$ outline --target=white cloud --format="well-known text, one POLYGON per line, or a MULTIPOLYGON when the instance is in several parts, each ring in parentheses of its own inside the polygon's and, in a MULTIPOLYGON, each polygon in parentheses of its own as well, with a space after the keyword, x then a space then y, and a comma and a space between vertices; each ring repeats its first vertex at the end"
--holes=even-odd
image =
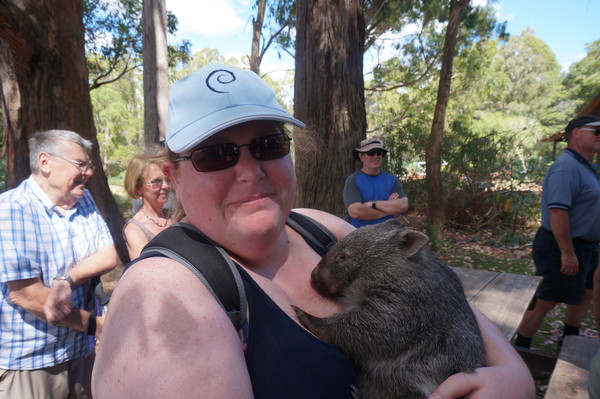
POLYGON ((580 61, 587 56, 587 52, 580 52, 574 56, 574 58, 572 61, 564 62, 561 66, 563 72, 567 73, 572 65, 577 62, 580 61))
POLYGON ((497 20, 500 22, 505 22, 503 21, 511 22, 515 19, 514 14, 510 13, 506 13, 506 14, 502 11, 502 7, 501 4, 500 4, 494 3, 496 4, 492 4, 492 7, 495 11, 497 20))
MULTIPOLYGON (((241 8, 236 6, 232 0, 166 0, 166 6, 179 20, 178 33, 183 34, 200 34, 208 36, 220 36, 241 31, 246 27, 247 21, 244 16, 240 16, 238 12, 241 8)), ((243 8, 243 10, 248 10, 248 8, 243 8)))
POLYGON ((471 3, 472 6, 477 7, 485 7, 488 3, 488 1, 486 0, 473 0, 471 3))
POLYGON ((581 52, 579 53, 575 56, 575 60, 576 62, 581 60, 587 56, 588 54, 585 52, 581 52))
POLYGON ((272 78, 275 80, 281 80, 287 77, 288 74, 294 71, 295 67, 294 63, 292 58, 289 62, 285 61, 277 62, 267 62, 263 61, 260 68, 262 75, 268 74, 272 78))

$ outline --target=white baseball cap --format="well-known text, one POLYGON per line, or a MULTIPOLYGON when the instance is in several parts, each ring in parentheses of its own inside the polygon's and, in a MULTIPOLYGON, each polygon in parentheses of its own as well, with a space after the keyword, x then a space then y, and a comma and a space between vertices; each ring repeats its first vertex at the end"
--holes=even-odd
POLYGON ((253 120, 269 120, 292 124, 301 128, 305 127, 304 123, 292 117, 279 103, 272 89, 254 72, 217 64, 211 64, 176 82, 170 91, 168 118, 166 136, 166 144, 174 153, 181 153, 190 150, 212 135, 228 127, 253 120))

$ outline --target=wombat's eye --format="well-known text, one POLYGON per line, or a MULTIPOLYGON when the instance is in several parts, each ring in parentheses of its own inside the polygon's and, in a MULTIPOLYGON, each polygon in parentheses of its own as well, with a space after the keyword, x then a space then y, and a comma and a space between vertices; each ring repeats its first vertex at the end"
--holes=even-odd
POLYGON ((344 253, 339 253, 336 257, 336 262, 342 262, 346 260, 347 259, 347 255, 344 253))

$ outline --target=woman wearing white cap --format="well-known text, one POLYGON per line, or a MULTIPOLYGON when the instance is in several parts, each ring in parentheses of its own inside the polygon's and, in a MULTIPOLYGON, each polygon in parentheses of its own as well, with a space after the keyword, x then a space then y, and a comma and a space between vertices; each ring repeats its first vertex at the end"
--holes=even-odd
MULTIPOLYGON (((176 83, 171 91, 166 145, 174 153, 164 166, 186 215, 182 222, 194 225, 224 249, 237 264, 248 299, 248 313, 242 341, 226 314, 203 283, 177 261, 160 257, 146 258, 133 265, 124 275, 113 294, 94 371, 93 384, 95 398, 153 397, 268 398, 349 398, 356 392, 356 377, 351 363, 335 348, 317 339, 301 327, 291 307, 295 305, 316 316, 327 316, 339 310, 337 302, 319 295, 310 284, 310 273, 321 258, 287 222, 295 197, 296 180, 289 151, 289 138, 283 128, 283 123, 305 126, 280 107, 272 91, 253 73, 219 65, 209 65, 176 83)), ((447 380, 436 392, 437 398, 454 398, 470 394, 475 398, 533 398, 533 382, 525 365, 500 332, 486 318, 477 313, 485 343, 488 366, 472 374, 458 374, 447 380)), ((320 211, 303 209, 297 211, 317 220, 339 238, 351 231, 352 227, 340 219, 320 211)))

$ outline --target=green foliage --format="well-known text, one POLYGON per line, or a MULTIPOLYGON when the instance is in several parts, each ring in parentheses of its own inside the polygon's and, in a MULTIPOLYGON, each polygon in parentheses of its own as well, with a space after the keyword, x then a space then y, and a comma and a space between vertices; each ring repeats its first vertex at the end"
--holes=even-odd
POLYGON ((110 85, 104 85, 90 93, 94 110, 94 118, 97 129, 97 136, 100 148, 100 153, 107 176, 118 174, 125 169, 130 158, 138 149, 144 147, 143 126, 143 112, 142 83, 141 74, 131 71, 123 78, 110 85))
MULTIPOLYGON (((260 34, 265 38, 273 38, 274 43, 278 45, 277 51, 280 59, 281 57, 280 50, 289 53, 293 53, 295 48, 295 25, 296 3, 294 0, 277 0, 275 1, 267 1, 267 10, 266 17, 263 23, 263 32, 260 34), (263 33, 267 30, 268 34, 263 33)), ((256 0, 257 3, 266 0, 256 0)))
MULTIPOLYGON (((90 80, 90 88, 94 89, 118 79, 128 72, 142 66, 142 2, 134 0, 84 0, 84 22, 86 50, 90 80)), ((189 61, 189 48, 191 43, 185 41, 175 46, 173 45, 168 46, 169 65, 173 66, 180 61, 185 62, 189 61)), ((177 29, 177 18, 167 10, 167 32, 172 35, 177 29)))
MULTIPOLYGON (((565 92, 559 65, 549 47, 528 30, 519 36, 506 37, 503 25, 495 23, 488 8, 467 14, 459 36, 460 43, 454 63, 451 97, 447 110, 442 155, 447 214, 449 223, 466 225, 476 228, 494 225, 505 243, 517 240, 522 230, 539 221, 538 185, 547 168, 551 147, 539 140, 561 128, 574 112, 565 101, 565 92)), ((366 84, 366 98, 369 135, 382 137, 386 146, 392 151, 384 167, 405 179, 405 185, 410 188, 411 207, 426 209, 427 199, 423 188, 424 154, 431 128, 437 89, 437 62, 427 64, 441 48, 440 33, 430 29, 424 23, 419 34, 398 45, 398 57, 382 63, 374 69, 372 80, 366 84)), ((582 64, 592 71, 590 59, 597 61, 593 55, 582 64)))
POLYGON ((575 110, 579 111, 593 98, 600 93, 600 39, 587 45, 588 51, 586 57, 571 66, 569 71, 564 80, 564 85, 568 91, 568 97, 574 104, 572 105, 575 110))
MULTIPOLYGON (((97 136, 105 172, 110 179, 114 176, 120 176, 125 170, 132 155, 144 150, 143 119, 143 83, 141 71, 133 70, 127 73, 120 79, 109 85, 104 85, 90 92, 94 111, 94 119, 97 130, 97 136)), ((181 64, 170 70, 169 80, 172 82, 185 76, 210 63, 221 63, 246 68, 243 58, 229 58, 222 56, 217 49, 203 49, 194 54, 193 60, 186 64, 181 64)), ((293 81, 293 77, 290 72, 286 80, 274 80, 268 76, 264 77, 265 81, 272 87, 281 103, 286 105, 291 113, 292 107, 290 101, 291 95, 286 91, 293 81)))
MULTIPOLYGON (((517 242, 522 239, 521 231, 539 220, 538 186, 550 160, 551 146, 538 140, 559 130, 576 111, 600 90, 600 40, 589 44, 587 57, 574 65, 564 79, 554 54, 530 29, 517 36, 507 36, 504 24, 495 20, 492 7, 470 7, 466 11, 461 25, 453 71, 451 98, 447 108, 442 157, 449 223, 477 226, 496 226, 501 243, 517 242)), ((363 0, 366 23, 365 51, 386 33, 392 34, 395 57, 377 65, 365 83, 368 135, 382 138, 390 153, 384 162, 384 169, 400 176, 411 201, 411 209, 426 209, 427 200, 424 179, 424 155, 431 128, 438 87, 440 60, 449 8, 448 1, 407 0, 398 2, 363 0), (375 6, 382 6, 374 13, 375 6)), ((142 121, 141 76, 130 72, 123 81, 93 94, 93 99, 102 157, 111 176, 119 176, 131 155, 142 146, 142 121)), ((90 63, 95 63, 93 78, 113 75, 130 67, 122 58, 140 61, 139 43, 129 43, 123 38, 139 36, 141 3, 130 1, 86 0, 86 15, 96 19, 88 29, 94 40, 89 48, 90 63), (122 64, 112 62, 118 53, 122 64)), ((282 51, 293 51, 294 2, 289 0, 267 1, 268 10, 262 36, 272 34, 285 25, 285 32, 277 38, 282 51)), ((205 48, 190 57, 171 64, 169 79, 171 83, 210 63, 222 63, 247 69, 248 57, 227 58, 214 49, 205 48)), ((279 100, 292 111, 290 90, 293 78, 290 74, 284 81, 263 77, 276 92, 279 100)), ((170 30, 176 26, 176 20, 169 15, 170 30)))
POLYGON ((503 66, 501 73, 503 77, 501 86, 496 88, 489 101, 495 103, 497 109, 507 113, 528 116, 537 120, 543 125, 551 125, 564 119, 564 115, 558 115, 552 107, 565 95, 561 83, 560 67, 555 56, 544 42, 534 36, 530 30, 526 30, 521 36, 512 36, 506 44, 501 46, 494 60, 503 66))

